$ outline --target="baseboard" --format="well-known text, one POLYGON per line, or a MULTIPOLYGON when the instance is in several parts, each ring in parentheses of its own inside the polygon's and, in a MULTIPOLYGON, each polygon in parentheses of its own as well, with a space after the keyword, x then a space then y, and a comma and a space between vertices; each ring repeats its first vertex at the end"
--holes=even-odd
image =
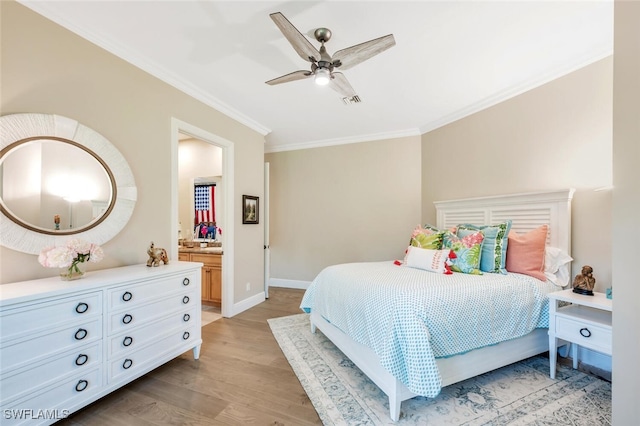
POLYGON ((232 317, 265 301, 266 300, 264 291, 234 304, 231 310, 229 317, 232 317))
POLYGON ((269 287, 281 287, 286 288, 301 289, 305 290, 309 287, 311 283, 310 281, 294 280, 289 279, 269 278, 269 287))

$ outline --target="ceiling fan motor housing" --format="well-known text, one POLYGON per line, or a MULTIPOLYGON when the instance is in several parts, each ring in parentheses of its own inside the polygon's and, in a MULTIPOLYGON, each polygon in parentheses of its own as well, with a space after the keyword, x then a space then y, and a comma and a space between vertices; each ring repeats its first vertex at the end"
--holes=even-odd
POLYGON ((326 28, 319 28, 315 30, 314 35, 317 41, 322 43, 327 42, 331 39, 332 34, 330 30, 326 28))

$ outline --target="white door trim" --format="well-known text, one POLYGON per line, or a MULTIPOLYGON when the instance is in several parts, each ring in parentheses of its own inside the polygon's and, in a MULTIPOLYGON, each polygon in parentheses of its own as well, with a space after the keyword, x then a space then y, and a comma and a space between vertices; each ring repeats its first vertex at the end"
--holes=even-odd
POLYGON ((269 190, 270 180, 270 162, 264 162, 264 201, 263 205, 264 229, 264 286, 265 298, 269 298, 270 268, 270 250, 269 243, 270 245, 269 222, 269 210, 270 194, 269 190))
POLYGON ((212 144, 222 149, 222 172, 223 176, 222 185, 224 193, 223 207, 225 228, 224 229, 222 265, 222 302, 221 313, 223 317, 229 317, 233 315, 234 292, 234 230, 235 226, 234 191, 234 160, 235 154, 234 143, 224 138, 172 117, 171 122, 171 243, 169 255, 172 260, 177 260, 178 256, 178 153, 179 133, 183 133, 212 144))

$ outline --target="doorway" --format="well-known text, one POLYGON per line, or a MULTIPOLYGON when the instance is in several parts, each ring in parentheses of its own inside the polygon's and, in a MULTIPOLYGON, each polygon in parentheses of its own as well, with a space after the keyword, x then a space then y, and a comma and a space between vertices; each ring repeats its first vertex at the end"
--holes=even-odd
POLYGON ((222 257, 221 313, 223 317, 233 317, 233 309, 234 291, 233 287, 234 263, 234 210, 233 195, 234 185, 233 181, 234 171, 234 144, 230 141, 185 122, 172 117, 171 124, 172 159, 171 186, 171 246, 169 252, 170 257, 173 261, 178 259, 179 210, 178 180, 179 176, 179 156, 178 151, 180 136, 182 134, 215 146, 221 148, 222 170, 224 177, 221 182, 222 202, 222 208, 218 211, 224 219, 224 240, 222 249, 224 253, 222 257))

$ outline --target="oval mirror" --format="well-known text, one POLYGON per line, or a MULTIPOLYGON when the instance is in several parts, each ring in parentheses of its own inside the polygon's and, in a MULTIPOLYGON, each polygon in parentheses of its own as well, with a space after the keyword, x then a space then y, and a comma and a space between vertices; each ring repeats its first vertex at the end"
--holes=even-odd
POLYGON ((89 229, 101 223, 113 206, 116 188, 111 171, 96 154, 68 139, 56 138, 43 139, 33 138, 15 142, 0 152, 0 175, 2 179, 0 187, 0 210, 16 223, 28 229, 38 232, 66 235, 73 234, 89 229))
POLYGON ((71 235, 99 244, 103 244, 117 234, 130 219, 137 196, 137 191, 131 170, 123 157, 107 139, 91 129, 65 117, 47 114, 15 114, 0 117, 1 142, 0 151, 0 209, 2 214, 0 225, 0 244, 25 253, 38 254, 44 247, 60 244, 71 235))

